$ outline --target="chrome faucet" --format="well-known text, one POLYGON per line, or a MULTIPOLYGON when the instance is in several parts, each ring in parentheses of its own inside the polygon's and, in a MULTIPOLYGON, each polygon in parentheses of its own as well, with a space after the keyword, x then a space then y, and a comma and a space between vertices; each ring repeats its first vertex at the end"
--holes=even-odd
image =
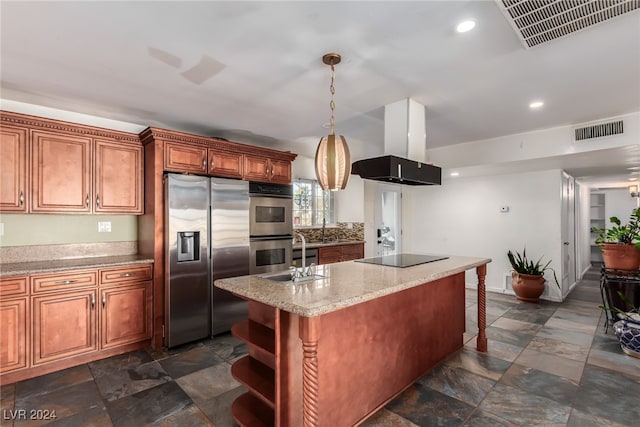
POLYGON ((297 243, 296 242, 296 240, 297 236, 300 240, 302 246, 301 249, 301 255, 302 267, 301 271, 303 276, 305 274, 306 260, 306 241, 304 236, 300 233, 296 233, 293 238, 293 244, 297 243))

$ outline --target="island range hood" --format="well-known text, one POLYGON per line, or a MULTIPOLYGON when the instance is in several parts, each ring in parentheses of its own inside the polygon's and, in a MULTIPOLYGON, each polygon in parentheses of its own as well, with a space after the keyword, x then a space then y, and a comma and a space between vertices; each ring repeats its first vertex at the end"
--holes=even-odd
POLYGON ((441 168, 424 162, 425 156, 426 132, 425 107, 411 99, 405 99, 385 106, 385 131, 384 146, 386 155, 357 161, 352 164, 351 174, 356 174, 365 179, 408 185, 441 185, 441 168))
POLYGON ((361 178, 400 184, 413 185, 441 185, 441 168, 416 161, 391 155, 387 155, 379 157, 361 160, 353 162, 351 173, 359 175, 361 178))

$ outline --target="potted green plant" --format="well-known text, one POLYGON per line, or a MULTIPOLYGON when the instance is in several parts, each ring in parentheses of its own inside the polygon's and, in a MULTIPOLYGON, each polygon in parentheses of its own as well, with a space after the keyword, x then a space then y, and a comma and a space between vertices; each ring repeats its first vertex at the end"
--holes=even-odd
POLYGON ((535 262, 527 258, 526 248, 524 248, 522 254, 509 250, 507 254, 508 258, 513 269, 512 274, 512 287, 518 300, 530 302, 539 302, 539 297, 544 292, 545 284, 544 272, 548 270, 553 272, 555 284, 560 288, 555 271, 550 267, 551 259, 543 265, 542 261, 542 257, 535 262))
POLYGON ((597 235, 595 243, 599 245, 603 256, 603 260, 606 268, 625 270, 636 270, 640 269, 640 208, 636 208, 632 210, 628 223, 623 224, 619 218, 615 216, 610 217, 609 220, 615 226, 608 228, 604 227, 602 228, 593 227, 591 231, 597 235))

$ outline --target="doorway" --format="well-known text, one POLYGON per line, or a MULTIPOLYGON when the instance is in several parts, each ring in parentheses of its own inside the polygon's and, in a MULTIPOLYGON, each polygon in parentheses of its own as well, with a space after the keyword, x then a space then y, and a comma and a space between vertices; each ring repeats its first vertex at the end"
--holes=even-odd
POLYGON ((566 173, 562 172, 562 244, 562 275, 561 284, 562 292, 561 299, 565 296, 576 281, 576 258, 575 235, 575 179, 566 173))
POLYGON ((380 183, 376 183, 376 187, 374 209, 374 222, 376 230, 376 256, 380 256, 397 254, 402 252, 402 194, 400 185, 380 183))

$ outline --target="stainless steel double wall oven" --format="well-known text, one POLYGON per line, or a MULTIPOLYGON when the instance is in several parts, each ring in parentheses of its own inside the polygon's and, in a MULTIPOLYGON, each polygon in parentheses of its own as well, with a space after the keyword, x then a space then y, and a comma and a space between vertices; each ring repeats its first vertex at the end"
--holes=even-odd
POLYGON ((292 260, 292 200, 293 190, 291 185, 250 182, 249 186, 250 212, 250 273, 254 274, 288 269, 292 260))

